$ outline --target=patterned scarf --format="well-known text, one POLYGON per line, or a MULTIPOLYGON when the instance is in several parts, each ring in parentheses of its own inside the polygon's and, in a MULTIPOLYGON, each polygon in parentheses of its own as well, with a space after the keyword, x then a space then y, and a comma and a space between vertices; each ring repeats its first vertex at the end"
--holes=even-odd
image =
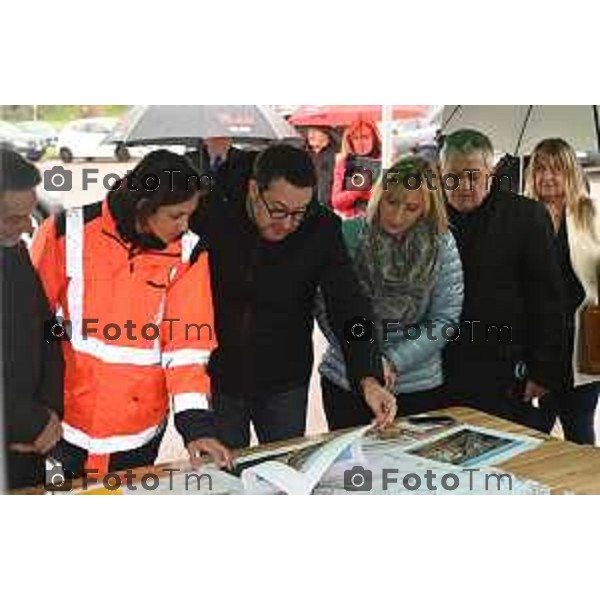
POLYGON ((423 301, 431 292, 439 248, 438 235, 427 221, 422 220, 417 223, 400 239, 388 234, 377 224, 367 225, 362 233, 354 263, 357 275, 363 291, 371 300, 376 320, 376 329, 382 342, 382 320, 398 321, 401 327, 416 324, 423 301))

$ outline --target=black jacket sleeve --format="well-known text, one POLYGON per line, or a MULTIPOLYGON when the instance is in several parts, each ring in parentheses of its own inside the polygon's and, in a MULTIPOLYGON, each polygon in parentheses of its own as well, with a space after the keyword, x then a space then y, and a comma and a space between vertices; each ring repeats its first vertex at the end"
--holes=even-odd
POLYGON ((44 346, 42 350, 43 364, 43 373, 40 385, 34 397, 16 393, 8 387, 5 391, 4 397, 7 439, 7 443, 33 443, 48 423, 50 416, 49 410, 56 412, 60 419, 63 415, 63 362, 62 351, 58 343, 48 343, 43 341, 44 346))
POLYGON ((525 294, 527 341, 526 355, 530 379, 550 390, 558 390, 563 386, 565 357, 567 350, 566 322, 563 308, 565 291, 559 266, 553 226, 547 210, 539 203, 527 202, 527 213, 521 223, 523 227, 523 245, 522 282, 525 294))
MULTIPOLYGON (((53 411, 62 419, 64 412, 64 357, 61 343, 49 343, 43 340, 41 352, 42 360, 42 373, 41 382, 37 394, 37 396, 42 404, 53 411)), ((47 319, 54 318, 48 309, 47 315, 47 319)))
POLYGON ((212 411, 202 410, 189 410, 175 414, 174 420, 175 428, 183 439, 186 446, 192 442, 204 438, 216 438, 216 431, 214 419, 214 415, 212 411))
POLYGON ((215 217, 221 209, 223 204, 227 202, 241 203, 245 201, 248 189, 248 185, 252 175, 254 163, 258 155, 256 151, 242 151, 234 148, 230 152, 227 161, 218 177, 211 179, 211 189, 207 198, 203 199, 190 219, 189 226, 192 231, 198 235, 210 238, 215 217))
POLYGON ((351 259, 345 245, 340 221, 336 218, 328 232, 328 245, 327 258, 320 283, 325 303, 328 320, 343 350, 350 382, 355 392, 361 395, 360 383, 364 378, 373 377, 383 383, 384 378, 381 352, 376 340, 369 342, 350 342, 346 340, 345 331, 348 325, 358 317, 373 322, 373 314, 370 301, 362 292, 355 274, 351 259))
POLYGON ((50 416, 48 409, 34 400, 20 396, 10 392, 4 396, 5 411, 7 444, 20 443, 30 444, 39 436, 48 423, 50 416))
MULTIPOLYGON (((12 377, 5 373, 4 397, 7 443, 32 443, 41 433, 47 424, 50 416, 49 410, 56 412, 60 419, 63 415, 64 360, 60 343, 47 343, 44 337, 44 323, 53 318, 41 284, 29 260, 28 255, 16 254, 18 260, 14 266, 15 270, 13 274, 16 298, 22 296, 23 307, 14 304, 15 300, 11 300, 11 307, 3 307, 3 330, 0 336, 3 346, 3 351, 18 353, 10 357, 19 364, 17 374, 11 369, 12 377), (29 322, 21 328, 15 329, 19 321, 17 309, 22 309, 29 322), (27 336, 30 341, 29 345, 16 344, 14 340, 21 336, 27 336), (28 378, 31 385, 23 385, 28 378), (26 309, 33 310, 28 314, 26 309), (17 378, 21 383, 12 380, 17 378)), ((8 357, 3 357, 3 364, 8 366, 8 357)))
POLYGON ((61 420, 63 416, 63 395, 64 369, 62 351, 59 343, 48 343, 43 340, 42 357, 43 376, 35 397, 29 398, 9 392, 5 398, 7 423, 9 424, 8 431, 8 443, 32 443, 41 433, 48 423, 50 416, 49 410, 55 412, 61 420))

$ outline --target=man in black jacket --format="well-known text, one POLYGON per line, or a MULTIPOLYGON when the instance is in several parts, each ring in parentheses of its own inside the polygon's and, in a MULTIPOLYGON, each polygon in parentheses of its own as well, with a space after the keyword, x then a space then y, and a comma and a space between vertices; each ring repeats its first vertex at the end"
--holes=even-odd
POLYGON ((465 273, 465 299, 460 336, 448 345, 446 352, 446 371, 448 394, 453 402, 470 405, 490 413, 540 429, 547 428, 543 400, 536 406, 548 391, 559 389, 564 384, 561 357, 564 350, 564 323, 561 300, 563 289, 555 248, 551 222, 546 210, 540 204, 510 192, 507 186, 495 185, 492 175, 493 149, 489 139, 477 131, 463 130, 447 136, 442 155, 442 180, 448 196, 450 222, 459 247, 465 273))
POLYGON ((252 167, 256 152, 244 150, 234 147, 232 138, 209 138, 204 141, 201 151, 188 152, 186 156, 203 175, 208 175, 211 179, 211 195, 215 197, 229 196, 244 183, 239 178, 252 167))
POLYGON ((44 456, 50 452, 62 436, 61 422, 63 406, 63 361, 60 344, 48 344, 44 337, 44 328, 52 316, 41 284, 30 260, 29 254, 20 236, 32 230, 31 216, 36 200, 35 188, 41 179, 36 168, 14 152, 0 149, 0 280, 2 309, 1 350, 2 354, 1 371, 4 428, 3 433, 9 489, 24 488, 44 482, 44 456))
POLYGON ((205 212, 192 222, 192 229, 208 239, 218 345, 210 364, 213 387, 213 405, 222 442, 233 448, 247 447, 250 441, 250 422, 254 424, 260 442, 264 443, 303 436, 305 432, 309 382, 313 365, 314 302, 317 289, 321 287, 337 335, 344 343, 347 361, 355 388, 365 399, 380 424, 389 423, 395 416, 395 399, 383 386, 382 359, 376 345, 368 342, 346 342, 344 332, 356 317, 371 319, 370 304, 360 291, 342 236, 340 220, 315 200, 316 174, 308 152, 290 146, 274 145, 259 155, 252 171, 239 178, 245 183, 227 197, 213 198, 205 212))

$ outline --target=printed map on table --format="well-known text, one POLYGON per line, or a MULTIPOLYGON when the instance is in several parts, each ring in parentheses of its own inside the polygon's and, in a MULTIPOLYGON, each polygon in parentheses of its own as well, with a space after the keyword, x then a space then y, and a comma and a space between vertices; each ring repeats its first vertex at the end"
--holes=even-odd
POLYGON ((408 448, 406 453, 443 463, 465 467, 489 466, 504 462, 517 455, 535 448, 541 444, 541 440, 527 436, 523 436, 476 427, 468 425, 463 425, 425 442, 408 448))

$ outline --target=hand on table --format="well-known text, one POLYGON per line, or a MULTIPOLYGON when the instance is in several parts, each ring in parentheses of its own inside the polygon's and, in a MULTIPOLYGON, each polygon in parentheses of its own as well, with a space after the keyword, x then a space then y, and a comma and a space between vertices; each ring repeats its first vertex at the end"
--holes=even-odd
POLYGON ((187 449, 190 456, 191 464, 194 469, 198 469, 202 464, 202 459, 204 455, 208 455, 215 463, 215 464, 221 468, 229 469, 233 468, 233 457, 230 451, 216 439, 212 438, 202 438, 191 442, 187 445, 187 449))
POLYGON ((365 401, 375 415, 375 423, 378 428, 384 428, 390 425, 394 422, 397 412, 397 406, 395 396, 385 388, 374 378, 368 378, 363 381, 361 385, 365 401))
POLYGON ((523 395, 523 401, 529 403, 530 403, 536 398, 540 399, 548 393, 547 389, 533 381, 529 380, 526 385, 525 391, 523 395))

